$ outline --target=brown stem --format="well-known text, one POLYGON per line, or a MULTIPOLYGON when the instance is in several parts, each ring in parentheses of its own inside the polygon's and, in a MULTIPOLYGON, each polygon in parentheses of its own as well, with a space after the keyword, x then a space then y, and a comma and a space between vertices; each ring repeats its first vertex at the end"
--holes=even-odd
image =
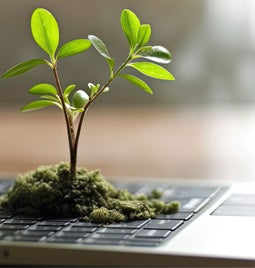
POLYGON ((73 123, 73 119, 72 117, 68 112, 66 107, 62 89, 58 73, 56 63, 52 68, 56 82, 58 94, 60 98, 64 114, 66 125, 68 137, 69 144, 70 162, 70 170, 71 176, 73 179, 76 175, 76 168, 77 158, 77 154, 74 149, 75 145, 75 133, 73 123))
POLYGON ((74 154, 77 159, 77 157, 78 145, 81 132, 82 125, 84 120, 84 118, 90 106, 103 92, 113 81, 117 76, 126 66, 132 59, 132 55, 130 53, 125 61, 112 76, 105 84, 105 85, 100 88, 96 93, 96 94, 91 97, 84 107, 84 110, 81 115, 79 119, 76 135, 75 141, 73 149, 74 154))
POLYGON ((77 155, 79 139, 80 138, 81 130, 84 119, 85 116, 90 106, 96 99, 104 90, 107 86, 108 87, 113 80, 113 78, 112 78, 103 86, 101 88, 86 104, 84 108, 84 110, 81 115, 79 119, 78 124, 76 135, 74 146, 74 154, 77 155))

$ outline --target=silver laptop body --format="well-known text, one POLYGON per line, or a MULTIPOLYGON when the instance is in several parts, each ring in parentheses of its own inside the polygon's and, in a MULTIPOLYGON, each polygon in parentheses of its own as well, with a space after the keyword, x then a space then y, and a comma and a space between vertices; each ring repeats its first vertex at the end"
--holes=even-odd
POLYGON ((55 266, 62 267, 66 266, 133 267, 155 267, 202 266, 255 267, 255 183, 244 183, 209 182, 198 180, 148 180, 141 178, 132 178, 114 182, 115 186, 143 192, 156 188, 163 191, 162 199, 179 197, 182 204, 180 211, 176 215, 164 216, 148 221, 138 221, 122 224, 118 223, 100 226, 81 222, 77 219, 36 219, 1 213, 0 232, 0 262, 1 266, 10 265, 37 266, 55 266))

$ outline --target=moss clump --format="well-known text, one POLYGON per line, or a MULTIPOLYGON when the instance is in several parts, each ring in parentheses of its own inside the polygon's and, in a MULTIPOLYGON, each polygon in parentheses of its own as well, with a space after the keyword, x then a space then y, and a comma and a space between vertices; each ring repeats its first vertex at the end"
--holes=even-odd
POLYGON ((106 223, 127 221, 141 219, 154 218, 157 214, 164 213, 173 213, 177 211, 179 206, 179 202, 174 202, 166 204, 162 201, 149 198, 143 195, 137 196, 133 195, 127 191, 117 189, 103 178, 104 177, 97 171, 89 171, 83 168, 77 169, 77 176, 74 178, 71 177, 68 164, 62 163, 62 164, 50 166, 42 166, 35 170, 19 175, 13 186, 1 200, 1 206, 6 209, 22 215, 30 215, 50 218, 61 217, 78 217, 82 220, 100 223, 106 223))

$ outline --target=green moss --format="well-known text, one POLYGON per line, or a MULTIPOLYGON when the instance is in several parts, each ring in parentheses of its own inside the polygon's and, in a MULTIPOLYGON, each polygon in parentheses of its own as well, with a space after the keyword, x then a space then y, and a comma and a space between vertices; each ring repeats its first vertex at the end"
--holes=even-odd
POLYGON ((18 177, 14 184, 7 194, 1 200, 1 206, 5 209, 12 211, 18 214, 39 216, 46 217, 78 217, 82 220, 95 222, 106 223, 126 221, 141 219, 153 218, 158 214, 163 213, 167 214, 177 212, 179 205, 178 201, 167 204, 159 200, 150 198, 155 196, 153 193, 151 197, 141 195, 137 196, 133 195, 126 190, 119 190, 109 183, 104 178, 97 170, 93 171, 89 171, 83 168, 78 169, 76 178, 71 178, 68 164, 62 163, 62 164, 51 166, 42 166, 33 171, 22 174, 18 177))

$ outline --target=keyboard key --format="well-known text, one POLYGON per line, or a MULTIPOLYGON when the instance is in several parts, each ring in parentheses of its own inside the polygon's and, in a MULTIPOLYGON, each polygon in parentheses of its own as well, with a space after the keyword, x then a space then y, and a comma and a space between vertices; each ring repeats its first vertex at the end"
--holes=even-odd
POLYGON ((0 224, 0 228, 1 232, 3 230, 23 230, 29 227, 29 225, 23 224, 17 224, 19 225, 15 224, 2 224, 1 226, 0 224))
POLYGON ((141 238, 143 239, 139 239, 135 238, 137 239, 129 239, 125 241, 124 240, 124 245, 127 246, 135 246, 150 247, 154 247, 160 245, 160 243, 164 240, 162 239, 145 239, 141 238))
POLYGON ((144 226, 144 229, 150 229, 167 230, 171 230, 173 231, 177 229, 184 221, 182 220, 151 220, 149 223, 144 226))
POLYGON ((139 221, 134 221, 118 223, 110 224, 107 226, 110 228, 125 228, 125 229, 129 228, 134 229, 134 228, 138 229, 140 228, 148 222, 150 221, 148 220, 137 220, 139 221))
POLYGON ((49 231, 35 231, 27 229, 25 230, 16 232, 18 233, 18 234, 30 236, 40 237, 43 236, 49 236, 53 234, 55 232, 49 231))
POLYGON ((196 213, 204 207, 210 200, 209 198, 205 198, 197 197, 199 198, 193 197, 192 198, 180 199, 178 199, 181 205, 179 211, 180 212, 192 212, 196 213))
POLYGON ((83 241, 83 239, 82 238, 70 237, 59 237, 53 236, 55 237, 50 237, 44 242, 55 243, 82 243, 83 241))
POLYGON ((44 219, 45 221, 56 222, 64 222, 73 223, 79 220, 77 219, 79 218, 47 218, 49 219, 44 219))
POLYGON ((114 239, 116 240, 108 239, 110 240, 106 239, 88 238, 83 241, 83 244, 88 244, 103 245, 118 245, 122 244, 122 241, 124 240, 120 240, 114 239))
POLYGON ((13 215, 13 213, 1 212, 0 213, 0 219, 8 219, 12 217, 13 215))
POLYGON ((162 214, 156 217, 156 219, 166 219, 171 220, 169 219, 183 220, 187 221, 188 220, 194 215, 194 213, 186 212, 176 212, 178 213, 170 214, 162 214))
POLYGON ((80 232, 87 233, 91 233, 97 230, 97 227, 79 227, 69 226, 65 228, 64 227, 63 231, 74 232, 80 232))
POLYGON ((216 193, 219 189, 219 187, 215 187, 197 186, 199 187, 193 186, 177 186, 173 187, 167 191, 166 192, 163 197, 166 198, 176 199, 185 198, 196 197, 207 198, 211 196, 216 193))
POLYGON ((115 234, 99 233, 93 233, 90 237, 90 238, 95 239, 100 239, 115 240, 122 240, 127 238, 130 236, 127 234, 115 234))
POLYGON ((14 219, 10 219, 6 220, 4 224, 11 224, 22 225, 26 224, 24 225, 28 224, 26 225, 31 225, 35 223, 36 223, 36 221, 31 219, 20 219, 12 218, 14 219))
POLYGON ((44 219, 40 217, 32 217, 19 215, 15 215, 13 218, 13 219, 18 220, 26 220, 37 221, 35 222, 39 221, 41 221, 44 219))
POLYGON ((58 231, 62 229, 62 227, 58 226, 45 226, 33 225, 29 227, 28 230, 39 231, 50 231, 54 232, 58 231))
POLYGON ((171 232, 170 230, 166 230, 150 229, 143 229, 139 231, 135 234, 135 237, 139 237, 152 238, 164 238, 168 236, 171 232))
POLYGON ((74 223, 73 222, 72 227, 90 227, 88 228, 93 227, 98 227, 102 224, 93 223, 89 222, 82 222, 78 221, 74 223))
POLYGON ((55 220, 57 221, 51 220, 47 220, 39 222, 36 224, 39 226, 59 226, 63 227, 69 225, 70 223, 69 221, 55 220))
POLYGON ((7 236, 3 239, 5 240, 12 241, 29 242, 41 242, 45 240, 47 238, 44 236, 37 236, 39 237, 35 236, 23 235, 18 235, 16 234, 12 236, 7 236))
POLYGON ((136 232, 137 230, 138 229, 133 229, 131 228, 127 229, 111 228, 101 228, 99 229, 98 229, 97 233, 101 233, 114 234, 132 234, 136 232))
POLYGON ((90 234, 91 233, 77 232, 73 232, 61 231, 54 235, 54 237, 70 238, 85 238, 89 236, 90 234))

